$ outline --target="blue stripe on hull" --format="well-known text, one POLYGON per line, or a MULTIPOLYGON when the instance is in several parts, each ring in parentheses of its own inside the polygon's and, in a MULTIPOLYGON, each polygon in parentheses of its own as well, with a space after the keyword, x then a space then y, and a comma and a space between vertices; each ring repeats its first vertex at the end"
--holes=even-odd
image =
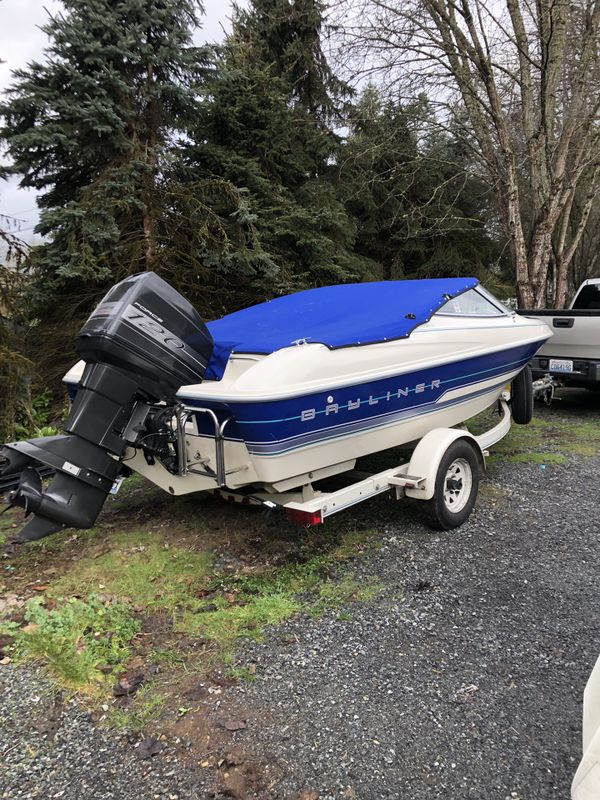
MULTIPOLYGON (((212 402, 197 398, 180 397, 189 407, 200 406, 213 408, 217 412, 230 412, 234 418, 227 429, 227 438, 245 442, 250 452, 257 455, 273 455, 328 439, 394 423, 402 418, 433 412, 456 402, 464 402, 464 397, 448 403, 442 400, 449 391, 466 388, 487 380, 497 378, 501 386, 501 378, 525 365, 538 349, 538 343, 514 347, 497 353, 482 355, 406 374, 333 390, 268 402, 212 402)), ((198 427, 201 435, 211 433, 204 415, 197 415, 198 427)))
POLYGON ((261 456, 273 456, 294 451, 307 446, 376 430, 380 428, 396 425, 401 422, 413 420, 418 417, 443 411, 450 407, 462 404, 467 401, 499 389, 505 385, 505 380, 479 391, 475 391, 445 403, 433 403, 421 404, 402 411, 392 412, 369 419, 328 428, 309 434, 297 436, 290 439, 278 442, 263 444, 246 442, 247 449, 252 455, 261 456))
MULTIPOLYGON (((281 400, 239 403, 213 401, 177 395, 189 407, 205 407, 213 409, 221 420, 232 414, 233 419, 227 428, 227 440, 245 442, 249 452, 258 457, 270 457, 333 439, 357 434, 397 423, 403 420, 436 412, 491 391, 494 386, 472 392, 451 401, 444 401, 444 396, 450 391, 467 388, 487 380, 498 378, 497 389, 505 382, 501 378, 525 365, 540 347, 538 343, 514 347, 497 353, 481 355, 440 366, 348 387, 281 400)), ((196 419, 200 435, 212 437, 213 429, 205 414, 197 414, 196 419)), ((72 401, 76 393, 75 385, 68 385, 69 396, 72 401)))

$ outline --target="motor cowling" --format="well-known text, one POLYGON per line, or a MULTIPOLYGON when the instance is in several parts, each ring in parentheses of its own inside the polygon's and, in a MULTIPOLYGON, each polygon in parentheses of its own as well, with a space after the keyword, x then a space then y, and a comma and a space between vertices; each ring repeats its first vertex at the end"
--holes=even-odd
POLYGON ((174 404, 179 386, 201 382, 213 349, 213 340, 207 328, 191 304, 156 274, 147 272, 125 279, 110 290, 88 319, 76 338, 75 349, 86 364, 63 434, 8 444, 0 450, 0 475, 22 470, 20 485, 11 495, 11 502, 34 514, 19 535, 22 540, 38 539, 66 527, 88 528, 93 525, 111 487, 122 468, 122 459, 128 446, 134 444, 152 405, 161 401, 174 404), (35 469, 41 465, 50 466, 57 472, 45 492, 35 469))

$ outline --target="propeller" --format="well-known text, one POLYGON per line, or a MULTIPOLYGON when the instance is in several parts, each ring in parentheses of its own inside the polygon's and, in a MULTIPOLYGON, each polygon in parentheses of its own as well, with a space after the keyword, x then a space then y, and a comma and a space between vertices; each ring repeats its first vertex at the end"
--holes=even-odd
POLYGON ((33 466, 27 466, 21 473, 18 488, 9 494, 9 507, 16 506, 22 507, 25 511, 26 515, 36 511, 39 507, 43 494, 41 477, 37 471, 33 466))
POLYGON ((21 506, 24 510, 27 517, 34 512, 34 517, 26 525, 17 537, 13 540, 13 544, 19 544, 24 542, 38 539, 61 529, 63 525, 35 515, 39 509, 43 495, 42 480, 37 470, 32 466, 28 466, 21 473, 18 488, 9 494, 9 505, 3 511, 15 506, 21 506))
MULTIPOLYGON (((1 514, 16 506, 23 507, 27 516, 38 508, 42 497, 42 482, 41 477, 37 471, 33 466, 27 466, 22 471, 19 480, 18 488, 9 493, 8 497, 9 503, 0 513, 1 514)), ((22 533, 6 542, 7 550, 13 548, 21 544, 30 537, 23 538, 22 533)), ((35 518, 30 521, 26 527, 30 527, 35 518)))

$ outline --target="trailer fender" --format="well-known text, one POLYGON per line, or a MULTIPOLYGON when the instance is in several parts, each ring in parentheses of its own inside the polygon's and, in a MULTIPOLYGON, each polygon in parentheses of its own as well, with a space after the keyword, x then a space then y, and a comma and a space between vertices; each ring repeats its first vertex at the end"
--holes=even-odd
POLYGON ((406 496, 423 500, 429 500, 433 497, 438 469, 443 457, 450 445, 459 440, 466 440, 471 444, 478 457, 481 469, 485 468, 484 454, 475 436, 465 430, 449 428, 438 428, 427 433, 419 442, 412 455, 408 470, 408 474, 425 479, 418 487, 405 489, 406 496))

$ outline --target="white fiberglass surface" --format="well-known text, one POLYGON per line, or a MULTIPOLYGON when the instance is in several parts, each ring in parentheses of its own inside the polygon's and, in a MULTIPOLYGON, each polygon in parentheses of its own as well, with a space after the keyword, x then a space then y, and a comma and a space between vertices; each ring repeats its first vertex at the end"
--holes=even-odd
MULTIPOLYGON (((542 321, 509 314, 492 317, 466 317, 437 314, 427 323, 418 327, 408 338, 370 345, 332 350, 321 344, 309 344, 286 348, 268 355, 236 354, 230 357, 224 376, 220 381, 209 381, 181 388, 179 394, 183 398, 241 401, 257 401, 338 388, 454 361, 483 352, 490 353, 528 342, 541 341, 550 335, 550 331, 542 321)), ((84 362, 78 362, 64 377, 68 383, 78 383, 84 367, 84 362)))
POLYGON ((223 379, 218 382, 205 382, 196 386, 182 387, 180 394, 185 397, 222 399, 235 401, 273 399, 340 387, 405 373, 435 365, 455 361, 482 353, 491 353, 529 342, 542 341, 551 333, 544 324, 510 314, 493 318, 483 317, 468 319, 451 316, 434 316, 431 320, 414 331, 409 338, 377 344, 331 350, 320 344, 308 344, 283 349, 264 357, 242 372, 235 365, 236 356, 232 356, 223 379))

